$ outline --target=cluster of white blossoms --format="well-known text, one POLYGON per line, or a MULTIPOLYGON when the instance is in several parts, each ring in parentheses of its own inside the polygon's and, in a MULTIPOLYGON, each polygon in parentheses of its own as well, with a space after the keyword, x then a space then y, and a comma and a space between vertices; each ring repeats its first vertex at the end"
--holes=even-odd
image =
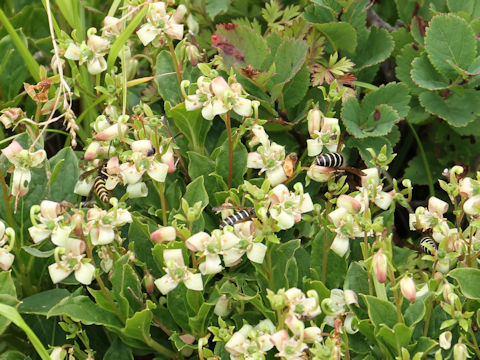
POLYGON ((320 110, 316 106, 314 109, 310 110, 307 116, 308 124, 308 130, 311 138, 307 140, 307 148, 309 156, 317 156, 325 149, 329 152, 336 152, 341 133, 338 118, 332 118, 324 117, 320 110))
POLYGON ((43 163, 46 158, 46 152, 43 150, 39 150, 34 152, 29 149, 25 149, 14 139, 7 147, 1 150, 3 154, 14 166, 11 190, 12 195, 18 197, 26 195, 28 192, 29 186, 31 179, 31 168, 38 168, 43 166, 43 163))
POLYGON ((237 332, 232 335, 225 345, 225 349, 229 352, 232 359, 262 359, 267 351, 276 348, 277 353, 275 356, 287 359, 304 359, 309 345, 314 345, 322 342, 321 329, 316 326, 305 327, 304 319, 312 320, 321 313, 317 292, 309 289, 306 296, 299 288, 292 288, 287 290, 282 289, 275 293, 268 290, 268 297, 273 309, 277 310, 277 314, 282 314, 282 323, 277 327, 268 319, 262 321, 254 327, 246 324, 237 332), (285 324, 288 329, 284 329, 285 324))
POLYGON ((285 159, 285 147, 269 140, 269 137, 262 126, 257 124, 252 127, 253 138, 248 144, 253 147, 260 144, 256 151, 249 153, 247 159, 247 168, 260 169, 259 174, 266 172, 266 176, 272 187, 282 183, 287 180, 287 176, 282 165, 285 159))
POLYGON ((10 268, 13 263, 15 256, 11 251, 15 243, 15 234, 14 230, 10 227, 6 228, 5 224, 0 220, 0 269, 6 271, 10 268))
POLYGON ((253 102, 245 97, 249 95, 243 89, 242 85, 232 78, 230 85, 223 77, 218 76, 213 79, 201 75, 197 80, 195 94, 187 94, 184 88, 190 85, 190 82, 186 80, 182 81, 181 86, 182 93, 185 99, 185 106, 187 111, 191 111, 202 108, 202 115, 206 120, 211 120, 217 115, 224 114, 231 110, 241 116, 246 117, 251 116, 253 109, 253 102))
MULTIPOLYGON (((119 182, 127 186, 126 191, 130 198, 144 197, 148 195, 148 189, 143 179, 145 173, 152 179, 159 182, 165 182, 167 174, 175 171, 175 166, 173 149, 169 143, 166 145, 160 145, 160 153, 156 152, 150 140, 137 140, 130 143, 131 150, 123 152, 120 157, 116 156, 111 156, 106 163, 103 170, 107 176, 105 185, 108 190, 114 189, 119 182)), ((85 152, 85 160, 92 161, 97 167, 101 164, 103 160, 95 158, 108 156, 108 153, 114 153, 117 149, 107 142, 117 138, 124 139, 123 134, 127 130, 126 119, 119 119, 118 123, 112 125, 106 120, 105 116, 99 116, 93 128, 98 132, 96 136, 96 140, 89 144, 85 152)), ((94 173, 91 177, 78 180, 74 192, 83 196, 87 196, 90 192, 94 184, 94 178, 98 175, 94 173)))
POLYGON ((65 58, 70 60, 79 61, 80 65, 86 62, 88 72, 93 75, 99 74, 107 69, 107 63, 105 59, 106 54, 110 48, 111 44, 108 38, 96 35, 96 28, 92 28, 87 31, 87 42, 83 41, 77 45, 74 41, 70 42, 64 54, 65 58))
POLYGON ((195 253, 198 258, 204 260, 199 264, 198 268, 203 275, 215 274, 223 271, 220 255, 223 257, 223 262, 226 267, 230 267, 238 264, 241 260, 242 256, 246 253, 249 260, 256 263, 262 263, 267 249, 267 246, 262 243, 253 241, 260 233, 253 221, 248 221, 225 227, 223 230, 215 230, 210 234, 203 232, 197 233, 186 240, 186 245, 189 250, 195 253))
POLYGON ((86 222, 81 212, 68 213, 62 205, 54 201, 44 200, 41 204, 32 206, 30 215, 33 226, 28 229, 33 242, 37 244, 49 238, 53 244, 57 246, 55 253, 55 262, 48 267, 53 283, 58 283, 75 271, 75 278, 82 284, 90 284, 93 278, 95 267, 85 256, 86 245, 84 240, 88 237, 93 246, 111 244, 115 240, 122 241, 115 229, 133 221, 128 210, 113 207, 109 212, 96 208, 88 209, 86 222))
POLYGON ((184 26, 183 24, 185 15, 187 12, 187 8, 182 4, 178 6, 175 10, 168 11, 166 2, 156 2, 150 4, 146 16, 147 21, 136 33, 141 42, 145 46, 154 41, 154 46, 160 46, 166 43, 165 35, 172 39, 180 40, 183 38, 184 30, 184 26))

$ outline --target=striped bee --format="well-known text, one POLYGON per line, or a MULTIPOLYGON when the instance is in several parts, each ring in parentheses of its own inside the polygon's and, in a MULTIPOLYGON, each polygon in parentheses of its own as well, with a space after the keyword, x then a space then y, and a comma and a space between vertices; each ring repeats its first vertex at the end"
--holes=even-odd
POLYGON ((231 215, 227 217, 220 223, 219 228, 222 231, 224 227, 228 225, 233 226, 233 225, 241 222, 246 221, 255 216, 255 210, 256 209, 252 208, 247 210, 242 210, 231 215))
POLYGON ((314 165, 342 170, 347 171, 353 174, 360 176, 365 176, 366 174, 362 171, 353 167, 345 166, 345 159, 343 155, 337 152, 330 153, 326 153, 318 155, 314 161, 314 165))
POLYGON ((108 190, 106 188, 106 181, 108 178, 108 173, 107 173, 105 168, 105 164, 103 163, 99 169, 97 175, 94 180, 94 183, 93 187, 95 192, 101 201, 106 202, 104 203, 109 203, 110 197, 108 190))
POLYGON ((420 240, 420 246, 423 252, 428 255, 432 255, 436 252, 437 248, 436 242, 430 237, 428 236, 424 237, 420 240))

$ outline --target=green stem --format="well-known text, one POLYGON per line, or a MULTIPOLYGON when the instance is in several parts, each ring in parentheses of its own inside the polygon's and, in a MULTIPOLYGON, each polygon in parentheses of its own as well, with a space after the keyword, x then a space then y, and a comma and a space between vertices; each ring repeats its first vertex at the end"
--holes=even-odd
POLYGON ((346 332, 346 331, 343 332, 344 336, 345 352, 344 358, 347 360, 350 360, 349 348, 348 335, 346 332))
POLYGON ((5 177, 1 169, 0 170, 0 181, 2 189, 5 209, 8 225, 11 227, 15 230, 18 230, 17 225, 14 219, 12 211, 8 192, 8 188, 6 183, 5 181, 5 177))
POLYGON ((157 186, 157 191, 159 195, 161 203, 162 211, 162 216, 163 226, 167 226, 168 224, 166 213, 167 213, 167 209, 168 205, 165 197, 164 188, 164 184, 160 182, 155 182, 157 186))
POLYGON ((408 121, 406 121, 410 128, 414 136, 418 146, 420 153, 425 169, 425 170, 427 177, 429 189, 430 196, 435 196, 435 193, 433 181, 430 169, 422 143, 415 129, 412 124, 408 121))
POLYGON ((480 351, 476 338, 475 333, 473 331, 471 326, 469 326, 469 333, 471 336, 472 337, 474 346, 472 346, 476 354, 476 358, 479 359, 480 359, 480 351))
POLYGON ((122 49, 121 57, 122 69, 122 98, 122 115, 126 115, 127 101, 127 78, 128 66, 124 49, 122 49))
POLYGON ((229 113, 229 110, 226 114, 225 118, 224 118, 227 130, 228 142, 229 157, 228 178, 228 188, 231 188, 232 184, 233 172, 233 141, 231 131, 230 111, 229 113))
POLYGON ((169 40, 168 42, 170 51, 174 65, 177 78, 179 85, 179 87, 182 82, 182 75, 180 66, 174 49, 172 40, 169 40))
POLYGON ((402 298, 398 291, 398 287, 397 289, 396 284, 395 277, 393 272, 390 268, 388 273, 392 284, 392 288, 394 293, 396 307, 397 313, 397 322, 402 324, 404 323, 403 319, 401 306, 402 300, 402 298))
POLYGON ((434 301, 430 301, 426 302, 426 304, 427 306, 425 314, 425 320, 423 332, 423 336, 427 336, 429 326, 429 322, 431 317, 433 306, 434 301))

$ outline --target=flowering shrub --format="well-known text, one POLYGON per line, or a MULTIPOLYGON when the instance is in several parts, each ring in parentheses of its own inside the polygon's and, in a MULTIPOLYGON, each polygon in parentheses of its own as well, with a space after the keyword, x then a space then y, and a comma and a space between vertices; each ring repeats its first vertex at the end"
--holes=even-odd
POLYGON ((475 1, 375 2, 365 0, 280 2, 236 1, 45 1, 36 3, 10 2, 1 5, 0 127, 0 326, 2 359, 229 359, 455 359, 480 358, 479 337, 480 175, 477 171, 480 104, 478 85, 480 5, 475 1))

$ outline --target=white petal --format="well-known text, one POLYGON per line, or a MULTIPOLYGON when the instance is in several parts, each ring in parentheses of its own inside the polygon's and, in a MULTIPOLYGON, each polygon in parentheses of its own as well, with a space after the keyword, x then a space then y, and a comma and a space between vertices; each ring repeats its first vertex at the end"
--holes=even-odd
POLYGON ((4 251, 0 251, 0 268, 5 271, 9 270, 9 269, 13 263, 15 256, 12 254, 8 252, 4 251))
POLYGON ((158 34, 158 29, 152 25, 147 23, 142 26, 136 33, 143 45, 145 46, 152 42, 158 34))
POLYGON ((330 248, 334 252, 341 257, 343 257, 348 250, 349 248, 349 238, 346 236, 342 234, 337 234, 330 248))
POLYGON ((92 281, 94 276, 95 271, 95 267, 93 264, 89 263, 81 263, 79 268, 75 272, 75 277, 77 281, 85 285, 89 285, 92 281))
POLYGON ((105 245, 110 243, 113 242, 115 234, 113 229, 112 226, 98 225, 100 226, 93 227, 90 232, 90 236, 92 244, 95 245, 105 245))
POLYGON ((12 187, 11 191, 13 196, 25 196, 28 192, 29 184, 31 180, 31 173, 29 169, 15 167, 13 174, 12 187))
POLYGON ((93 75, 99 74, 107 69, 107 63, 103 56, 97 56, 91 60, 87 61, 87 68, 89 73, 93 75))
POLYGON ((251 100, 244 98, 239 97, 235 102, 233 108, 234 111, 238 114, 242 116, 247 117, 251 116, 252 112, 252 105, 251 100))
POLYGON ((152 161, 148 170, 147 171, 148 175, 153 179, 159 182, 165 182, 166 177, 168 172, 168 165, 165 164, 157 161, 152 161))
POLYGON ((132 184, 128 185, 126 191, 129 195, 130 198, 134 198, 145 197, 148 195, 148 189, 145 183, 143 182, 138 182, 140 183, 132 184))
POLYGON ((171 276, 167 274, 162 277, 154 281, 155 286, 157 287, 160 292, 164 295, 176 288, 178 284, 178 281, 176 281, 170 277, 171 276))
POLYGON ((188 274, 184 277, 183 281, 185 285, 188 289, 198 291, 202 291, 203 289, 203 284, 201 274, 197 273, 196 274, 190 273, 186 273, 188 274))
POLYGON ((36 226, 33 226, 29 228, 29 232, 32 239, 35 244, 39 243, 49 237, 51 233, 51 231, 46 229, 46 228, 40 226, 34 227, 36 226))
POLYGON ((307 139, 307 144, 308 156, 315 156, 319 155, 322 151, 323 147, 323 143, 322 143, 317 139, 307 139))
POLYGON ((226 267, 230 267, 236 265, 241 258, 245 252, 245 251, 240 249, 232 248, 232 249, 224 251, 223 252, 223 260, 224 264, 226 267))
POLYGON ((205 257, 205 261, 200 264, 199 267, 200 272, 204 275, 215 274, 221 272, 223 268, 221 265, 221 261, 220 257, 216 254, 209 254, 205 257))
POLYGON ((280 184, 287 180, 287 177, 283 168, 281 165, 277 165, 277 166, 271 169, 268 169, 266 172, 267 177, 270 182, 271 186, 275 186, 280 184))
POLYGON ((66 51, 65 52, 64 57, 68 59, 78 61, 80 57, 80 49, 76 44, 72 43, 70 43, 66 51))
POLYGON ((263 261, 268 247, 262 243, 253 243, 250 249, 248 250, 247 251, 247 258, 253 262, 261 264, 263 261))
POLYGON ((53 283, 55 284, 61 281, 66 278, 71 274, 72 270, 65 269, 64 267, 60 267, 57 263, 55 263, 48 266, 49 273, 53 283))
POLYGON ((66 243, 68 239, 72 229, 68 226, 60 227, 62 226, 57 226, 56 228, 52 230, 51 237, 51 241, 56 245, 61 247, 65 247, 65 243, 66 243))
POLYGON ((74 193, 83 196, 88 196, 93 186, 93 181, 87 182, 86 179, 84 179, 77 181, 77 182, 74 189, 74 193))
POLYGON ((165 249, 163 253, 164 262, 168 265, 169 262, 173 262, 176 266, 182 267, 184 266, 184 262, 182 249, 165 249))

